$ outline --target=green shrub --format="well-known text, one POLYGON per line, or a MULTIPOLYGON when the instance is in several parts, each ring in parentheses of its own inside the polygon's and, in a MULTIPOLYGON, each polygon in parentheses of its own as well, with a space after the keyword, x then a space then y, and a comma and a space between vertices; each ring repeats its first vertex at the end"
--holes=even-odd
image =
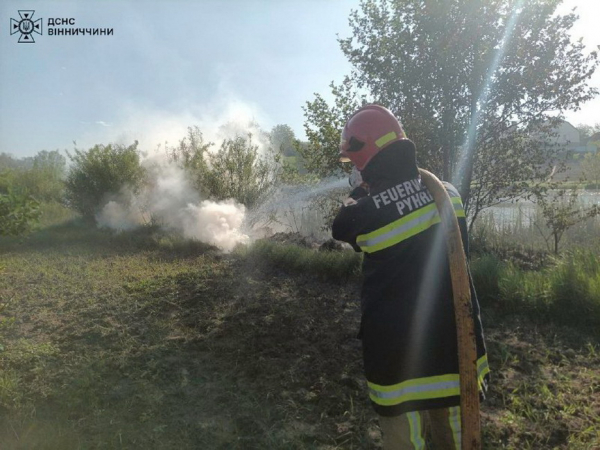
POLYGON ((513 263, 508 263, 501 272, 498 284, 501 308, 508 312, 517 312, 546 317, 548 313, 549 307, 551 300, 548 296, 547 287, 547 280, 545 272, 525 271, 521 269, 513 263))
POLYGON ((205 178, 208 168, 206 160, 208 151, 213 144, 210 142, 205 142, 202 133, 196 125, 195 127, 188 127, 188 132, 186 136, 180 140, 177 146, 173 147, 166 146, 166 153, 169 161, 176 164, 185 171, 192 182, 196 190, 200 192, 204 191, 205 178))
POLYGON ((0 193, 7 194, 9 190, 16 189, 20 188, 16 186, 16 182, 19 177, 19 173, 16 169, 12 168, 7 168, 5 167, 0 170, 0 193))
POLYGON ((20 235, 29 232, 38 221, 40 216, 39 204, 33 197, 26 193, 19 193, 11 190, 6 194, 0 194, 0 236, 5 235, 20 235))
POLYGON ((251 133, 245 137, 239 136, 234 139, 228 139, 224 140, 219 150, 213 153, 208 153, 209 167, 206 172, 203 185, 207 188, 211 197, 217 200, 233 199, 249 207, 257 205, 277 182, 279 174, 278 158, 270 151, 263 155, 259 155, 259 147, 253 143, 251 133))
POLYGON ((212 149, 213 143, 204 141, 203 135, 198 127, 189 127, 187 136, 180 140, 178 145, 174 147, 167 147, 166 152, 169 159, 183 169, 201 195, 217 201, 221 200, 232 199, 250 208, 258 204, 279 180, 282 174, 282 168, 280 162, 281 157, 271 148, 261 149, 255 144, 251 132, 244 136, 237 135, 234 139, 225 139, 218 150, 212 149))
POLYGON ((478 298, 483 304, 488 303, 494 303, 498 299, 499 289, 499 281, 503 265, 499 259, 495 256, 490 254, 486 254, 481 257, 472 261, 470 267, 474 285, 477 293, 478 298))
POLYGON ((77 211, 86 219, 93 219, 96 212, 110 196, 118 194, 122 188, 127 187, 134 193, 138 192, 144 182, 145 170, 140 164, 140 156, 137 147, 138 143, 136 140, 131 146, 115 145, 97 145, 87 151, 75 150, 74 155, 69 154, 72 164, 66 180, 66 197, 70 206, 77 211))
POLYGON ((42 151, 33 157, 14 159, 5 153, 0 166, 0 192, 6 193, 10 189, 28 193, 41 202, 62 202, 64 192, 64 178, 66 167, 66 158, 57 151, 42 151))
POLYGON ((553 300, 553 312, 556 317, 569 322, 593 324, 600 327, 600 259, 591 252, 577 251, 563 258, 557 266, 550 273, 548 279, 550 294, 553 300))
POLYGON ((596 254, 590 251, 578 251, 564 256, 552 265, 539 270, 524 270, 512 262, 502 262, 493 256, 486 255, 472 262, 471 267, 475 287, 483 307, 490 306, 499 312, 524 314, 541 321, 551 320, 555 322, 578 326, 583 325, 600 329, 600 260, 596 254))

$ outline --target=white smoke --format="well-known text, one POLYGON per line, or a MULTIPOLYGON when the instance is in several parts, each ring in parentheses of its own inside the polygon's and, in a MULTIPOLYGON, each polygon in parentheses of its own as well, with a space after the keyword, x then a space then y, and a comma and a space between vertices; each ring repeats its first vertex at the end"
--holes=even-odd
POLYGON ((209 243, 229 251, 239 243, 249 242, 248 229, 256 237, 269 235, 278 231, 293 231, 313 235, 322 234, 322 225, 326 220, 313 204, 313 197, 331 190, 346 182, 337 179, 303 187, 293 186, 279 186, 260 207, 250 212, 232 200, 221 202, 211 202, 200 196, 181 168, 166 159, 164 148, 156 148, 168 141, 168 148, 176 147, 178 142, 185 137, 189 126, 198 126, 205 143, 210 142, 214 144, 209 151, 218 151, 223 140, 252 135, 252 144, 258 146, 259 155, 265 156, 271 147, 269 136, 257 123, 269 123, 256 107, 229 97, 222 102, 206 105, 200 109, 188 108, 175 115, 133 104, 125 106, 122 110, 123 118, 110 127, 102 127, 102 135, 87 135, 83 142, 118 142, 129 145, 135 139, 139 140, 140 148, 146 151, 146 158, 143 163, 148 170, 151 182, 142 192, 134 193, 125 185, 117 198, 110 198, 96 217, 98 225, 118 230, 129 230, 150 223, 156 223, 165 229, 177 232, 185 237, 209 243))
POLYGON ((99 226, 119 230, 130 230, 152 222, 156 223, 164 229, 180 233, 183 237, 197 240, 214 245, 227 252, 231 251, 237 244, 249 242, 249 237, 242 232, 245 218, 245 207, 232 200, 221 202, 202 200, 187 178, 182 169, 160 157, 156 156, 144 162, 149 172, 150 182, 142 191, 136 194, 125 186, 118 197, 108 201, 96 217, 99 226))
POLYGON ((241 232, 245 217, 245 207, 236 203, 232 200, 221 202, 214 202, 205 200, 198 204, 188 204, 187 207, 180 211, 182 231, 185 237, 207 242, 216 246, 226 251, 231 251, 237 244, 249 242, 249 236, 241 232))
POLYGON ((120 195, 110 198, 96 217, 99 226, 120 230, 129 230, 150 223, 156 223, 165 229, 177 232, 188 238, 195 239, 215 245, 226 251, 231 251, 236 244, 249 242, 249 237, 243 232, 246 215, 245 207, 233 201, 213 202, 201 197, 186 176, 184 171, 165 157, 165 146, 174 147, 187 135, 188 127, 197 126, 202 133, 204 142, 214 144, 208 151, 218 151, 223 140, 251 134, 253 145, 257 145, 260 154, 264 155, 270 145, 268 135, 257 124, 270 122, 256 106, 239 100, 235 96, 221 92, 219 100, 199 107, 190 106, 175 114, 134 103, 126 103, 120 110, 121 117, 114 121, 114 126, 92 130, 81 139, 84 147, 93 145, 98 142, 114 142, 128 145, 137 139, 145 157, 143 163, 149 174, 150 182, 142 192, 133 193, 129 187, 123 186, 120 195))

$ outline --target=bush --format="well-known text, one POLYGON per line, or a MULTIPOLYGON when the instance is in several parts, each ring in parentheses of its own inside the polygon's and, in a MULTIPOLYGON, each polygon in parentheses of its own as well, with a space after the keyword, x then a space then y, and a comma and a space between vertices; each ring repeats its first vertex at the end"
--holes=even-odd
POLYGON ((5 153, 0 161, 0 192, 6 193, 10 189, 28 193, 40 202, 62 202, 64 191, 64 178, 66 167, 66 158, 57 151, 41 151, 36 156, 19 159, 14 159, 5 153))
POLYGON ((600 326, 600 261, 597 256, 589 252, 578 251, 567 256, 553 269, 548 278, 549 291, 553 301, 553 311, 556 317, 575 323, 586 323, 593 325, 600 326))
POLYGON ((166 146, 166 152, 168 160, 176 164, 186 172, 193 184, 195 189, 201 192, 204 190, 205 177, 208 169, 206 154, 213 144, 210 142, 205 142, 202 133, 197 126, 188 128, 188 135, 181 139, 176 147, 172 147, 166 146))
POLYGON ((513 263, 503 263, 493 256, 486 255, 474 261, 471 265, 475 287, 484 307, 486 303, 500 312, 511 313, 524 313, 538 320, 548 320, 577 326, 586 325, 600 329, 600 260, 593 252, 579 251, 567 255, 553 265, 540 270, 523 270, 513 263))
POLYGON ((499 280, 503 265, 498 258, 490 254, 486 254, 472 262, 470 267, 474 285, 475 285, 478 298, 483 304, 487 303, 491 303, 498 299, 499 289, 499 280))
POLYGON ((3 167, 0 171, 0 194, 7 194, 9 190, 16 189, 20 189, 16 186, 16 182, 18 179, 18 171, 12 168, 3 167))
POLYGON ((271 151, 261 156, 259 152, 259 147, 253 143, 251 133, 245 137, 239 136, 233 139, 225 139, 217 152, 207 154, 209 167, 206 171, 204 185, 211 197, 217 200, 233 199, 250 208, 258 204, 275 184, 279 177, 278 159, 271 151))
POLYGON ((175 163, 185 171, 195 187, 203 197, 207 197, 217 201, 232 199, 250 208, 261 202, 280 178, 282 170, 280 163, 280 156, 271 148, 267 148, 262 151, 254 142, 251 132, 244 136, 237 135, 234 139, 225 139, 217 151, 212 150, 213 143, 204 141, 203 136, 198 127, 189 127, 187 136, 180 140, 178 145, 174 147, 167 147, 166 152, 170 161, 175 163))
POLYGON ((29 232, 38 221, 40 216, 39 203, 31 196, 25 193, 18 193, 11 190, 6 194, 0 194, 0 235, 20 235, 29 232))
POLYGON ((88 151, 75 150, 74 155, 69 154, 72 164, 66 180, 66 196, 69 206, 76 210, 86 219, 93 219, 95 214, 112 195, 117 195, 122 188, 126 187, 134 193, 138 193, 145 179, 145 170, 140 164, 140 156, 137 148, 138 142, 136 141, 131 146, 116 145, 96 145, 88 151))
POLYGON ((516 312, 528 314, 534 317, 539 317, 547 318, 549 311, 552 299, 548 297, 547 280, 545 272, 525 271, 521 269, 513 263, 508 263, 500 273, 498 284, 500 301, 499 306, 507 312, 516 312))

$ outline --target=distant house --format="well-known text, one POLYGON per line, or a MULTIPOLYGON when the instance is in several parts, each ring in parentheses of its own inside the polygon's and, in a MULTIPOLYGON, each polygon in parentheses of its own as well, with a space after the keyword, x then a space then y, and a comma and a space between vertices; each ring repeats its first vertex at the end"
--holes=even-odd
POLYGON ((587 151, 593 153, 597 152, 600 148, 600 132, 597 132, 592 135, 587 139, 586 144, 587 151))
POLYGON ((562 121, 555 129, 554 131, 558 136, 551 138, 551 142, 559 145, 562 151, 573 153, 584 153, 587 151, 585 146, 581 144, 580 134, 579 130, 570 123, 566 121, 562 121))
POLYGON ((582 154, 596 151, 596 147, 587 145, 581 139, 579 130, 570 123, 566 121, 561 121, 552 131, 550 135, 546 135, 542 138, 550 144, 557 147, 557 150, 562 153, 571 154, 582 154))

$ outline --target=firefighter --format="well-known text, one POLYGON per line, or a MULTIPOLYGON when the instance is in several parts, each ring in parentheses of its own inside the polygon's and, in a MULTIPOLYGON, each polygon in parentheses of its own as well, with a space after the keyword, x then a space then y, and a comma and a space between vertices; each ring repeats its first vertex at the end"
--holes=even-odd
MULTIPOLYGON (((431 429, 431 437, 436 449, 461 449, 460 397, 457 338, 450 273, 445 240, 438 212, 432 196, 420 179, 414 143, 407 138, 400 123, 388 109, 378 105, 368 105, 353 113, 342 131, 340 150, 341 161, 352 161, 354 168, 350 180, 353 189, 332 224, 332 234, 335 239, 347 242, 357 251, 364 252, 361 300, 361 323, 359 336, 362 340, 364 368, 371 402, 378 415, 383 434, 384 450, 425 449, 425 427, 431 429)), ((481 395, 487 390, 489 371, 477 299, 470 279, 477 351, 477 375, 481 395)), ((459 193, 450 183, 444 183, 455 210, 467 255, 467 238, 465 214, 459 193)))

